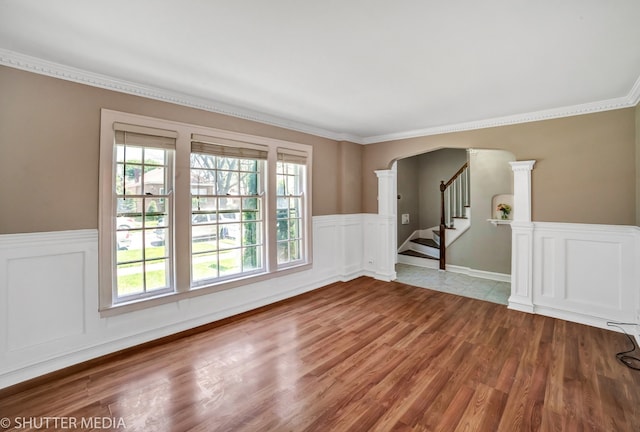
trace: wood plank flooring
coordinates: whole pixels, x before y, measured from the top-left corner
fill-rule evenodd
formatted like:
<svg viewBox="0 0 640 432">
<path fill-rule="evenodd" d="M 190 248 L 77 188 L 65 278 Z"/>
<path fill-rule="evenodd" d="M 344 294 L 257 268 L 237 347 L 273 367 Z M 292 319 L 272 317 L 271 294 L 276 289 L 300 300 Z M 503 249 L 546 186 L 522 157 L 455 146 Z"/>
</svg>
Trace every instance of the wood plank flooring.
<svg viewBox="0 0 640 432">
<path fill-rule="evenodd" d="M 8 396 L 0 394 L 0 417 L 75 417 L 99 417 L 122 418 L 128 431 L 611 431 L 640 431 L 640 374 L 619 363 L 613 354 L 627 349 L 628 339 L 618 333 L 510 310 L 504 306 L 397 283 L 386 283 L 363 277 L 347 283 L 338 283 L 263 309 L 201 333 L 115 357 L 99 365 Z"/>
</svg>

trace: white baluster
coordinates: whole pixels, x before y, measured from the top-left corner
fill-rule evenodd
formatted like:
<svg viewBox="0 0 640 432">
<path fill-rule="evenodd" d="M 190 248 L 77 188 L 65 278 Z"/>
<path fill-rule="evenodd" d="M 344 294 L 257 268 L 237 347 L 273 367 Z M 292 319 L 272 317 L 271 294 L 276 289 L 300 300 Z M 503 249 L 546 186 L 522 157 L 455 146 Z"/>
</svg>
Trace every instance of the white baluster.
<svg viewBox="0 0 640 432">
<path fill-rule="evenodd" d="M 451 209 L 450 205 L 451 201 L 451 193 L 450 188 L 447 188 L 445 192 L 445 224 L 448 228 L 449 227 L 451 223 Z"/>
<path fill-rule="evenodd" d="M 461 178 L 459 176 L 456 180 L 457 197 L 456 204 L 457 208 L 456 212 L 456 216 L 461 217 L 463 216 L 463 200 L 464 198 L 462 186 L 463 183 Z"/>
<path fill-rule="evenodd" d="M 465 200 L 465 204 L 466 206 L 470 206 L 470 169 L 468 166 L 465 172 L 465 181 L 466 187 Z"/>
</svg>

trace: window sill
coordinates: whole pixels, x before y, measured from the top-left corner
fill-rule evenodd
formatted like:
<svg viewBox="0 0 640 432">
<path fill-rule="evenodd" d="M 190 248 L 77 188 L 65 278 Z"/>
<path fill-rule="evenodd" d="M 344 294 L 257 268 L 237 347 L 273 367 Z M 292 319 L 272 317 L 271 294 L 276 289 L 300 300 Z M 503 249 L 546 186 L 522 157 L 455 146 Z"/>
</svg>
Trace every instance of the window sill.
<svg viewBox="0 0 640 432">
<path fill-rule="evenodd" d="M 312 269 L 312 263 L 309 262 L 270 273 L 262 273 L 228 281 L 220 282 L 213 284 L 194 287 L 187 291 L 174 292 L 168 293 L 155 297 L 136 300 L 124 303 L 115 304 L 109 307 L 100 308 L 99 313 L 102 318 L 110 317 L 146 309 L 187 299 L 210 294 L 226 290 L 254 284 L 266 280 L 275 279 L 299 272 Z"/>
</svg>

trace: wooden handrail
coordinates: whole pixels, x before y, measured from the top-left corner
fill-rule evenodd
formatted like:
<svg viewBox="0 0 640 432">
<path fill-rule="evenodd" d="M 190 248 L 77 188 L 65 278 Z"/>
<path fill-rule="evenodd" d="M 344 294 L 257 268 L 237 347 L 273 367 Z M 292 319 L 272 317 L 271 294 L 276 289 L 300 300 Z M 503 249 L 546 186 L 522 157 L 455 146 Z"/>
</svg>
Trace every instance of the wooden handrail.
<svg viewBox="0 0 640 432">
<path fill-rule="evenodd" d="M 443 192 L 459 177 L 466 168 L 468 168 L 468 162 L 465 162 L 463 166 L 450 178 L 448 182 L 444 183 L 444 189 L 442 189 L 442 183 L 441 186 L 441 192 Z"/>
<path fill-rule="evenodd" d="M 439 269 L 446 270 L 446 241 L 445 206 L 445 190 L 470 166 L 466 161 L 463 165 L 447 182 L 441 181 L 440 187 L 441 197 L 441 214 L 439 230 L 440 242 L 439 265 Z"/>
</svg>

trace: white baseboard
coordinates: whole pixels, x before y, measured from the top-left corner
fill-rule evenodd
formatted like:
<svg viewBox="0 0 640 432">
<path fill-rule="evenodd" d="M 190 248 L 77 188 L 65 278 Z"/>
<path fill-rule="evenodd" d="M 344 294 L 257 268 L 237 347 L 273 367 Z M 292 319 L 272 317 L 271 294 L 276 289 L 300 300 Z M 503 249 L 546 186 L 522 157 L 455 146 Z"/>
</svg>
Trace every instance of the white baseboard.
<svg viewBox="0 0 640 432">
<path fill-rule="evenodd" d="M 456 273 L 464 274 L 473 277 L 491 280 L 510 283 L 511 281 L 511 275 L 502 273 L 492 272 L 481 270 L 473 269 L 466 267 L 454 265 L 446 265 L 446 270 Z"/>
<path fill-rule="evenodd" d="M 468 276 L 501 282 L 511 283 L 511 275 L 474 269 L 466 267 L 454 265 L 446 265 L 446 270 L 453 273 L 464 274 Z M 433 269 L 439 269 L 439 261 L 398 254 L 398 263 Z"/>
<path fill-rule="evenodd" d="M 535 309 L 533 305 L 534 304 L 529 304 L 521 302 L 518 298 L 514 298 L 514 296 L 510 296 L 508 300 L 508 308 L 522 312 L 531 313 L 535 313 Z"/>
<path fill-rule="evenodd" d="M 576 323 L 591 326 L 621 333 L 624 331 L 635 339 L 637 344 L 640 343 L 640 339 L 638 333 L 638 325 L 632 324 L 628 326 L 620 326 L 621 328 L 614 326 L 609 326 L 606 322 L 612 322 L 612 320 L 605 318 L 572 311 L 563 310 L 550 307 L 546 307 L 534 306 L 534 313 Z"/>
</svg>

